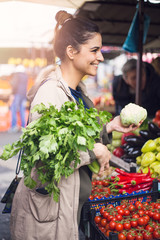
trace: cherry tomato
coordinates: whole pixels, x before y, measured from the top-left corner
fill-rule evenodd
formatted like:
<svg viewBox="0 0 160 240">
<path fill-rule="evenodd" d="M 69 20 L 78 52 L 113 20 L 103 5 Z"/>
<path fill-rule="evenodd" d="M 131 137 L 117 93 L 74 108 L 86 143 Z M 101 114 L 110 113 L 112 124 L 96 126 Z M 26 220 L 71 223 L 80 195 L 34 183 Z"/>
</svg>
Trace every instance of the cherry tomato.
<svg viewBox="0 0 160 240">
<path fill-rule="evenodd" d="M 110 221 L 113 219 L 113 215 L 108 215 L 107 220 Z"/>
<path fill-rule="evenodd" d="M 143 217 L 141 217 L 137 220 L 138 222 L 138 224 L 139 226 L 143 226 L 145 223 Z"/>
<path fill-rule="evenodd" d="M 122 207 L 118 205 L 117 207 L 116 205 L 116 210 L 122 209 Z"/>
<path fill-rule="evenodd" d="M 155 209 L 160 209 L 160 203 L 155 203 L 155 206 L 154 204 Z"/>
<path fill-rule="evenodd" d="M 135 239 L 135 235 L 132 233 L 128 232 L 126 238 L 127 236 L 127 240 L 134 240 Z"/>
<path fill-rule="evenodd" d="M 139 214 L 133 214 L 133 216 L 132 216 L 134 219 L 138 219 L 140 217 Z"/>
<path fill-rule="evenodd" d="M 94 198 L 93 195 L 90 195 L 89 198 L 91 200 L 95 199 Z"/>
<path fill-rule="evenodd" d="M 160 214 L 157 212 L 156 211 L 153 215 L 153 219 L 155 220 L 159 220 L 160 218 Z"/>
<path fill-rule="evenodd" d="M 104 217 L 103 219 L 101 219 L 100 223 L 102 227 L 105 227 L 107 223 L 107 221 Z"/>
<path fill-rule="evenodd" d="M 157 110 L 155 116 L 157 119 L 160 119 L 160 110 Z"/>
<path fill-rule="evenodd" d="M 100 228 L 99 226 L 100 231 L 104 233 L 106 231 L 105 228 L 100 226 Z"/>
<path fill-rule="evenodd" d="M 138 209 L 138 214 L 141 216 L 145 215 L 144 214 L 144 210 L 140 209 L 139 211 Z"/>
<path fill-rule="evenodd" d="M 135 236 L 135 240 L 143 240 L 143 235 L 139 233 Z"/>
<path fill-rule="evenodd" d="M 123 224 L 120 223 L 116 223 L 116 225 L 115 230 L 119 232 L 121 232 L 123 229 Z"/>
<path fill-rule="evenodd" d="M 122 215 L 118 214 L 116 216 L 116 220 L 121 221 L 122 219 Z"/>
<path fill-rule="evenodd" d="M 105 187 L 109 186 L 109 182 L 107 180 L 103 180 L 102 183 L 103 186 Z"/>
<path fill-rule="evenodd" d="M 147 231 L 152 232 L 154 231 L 153 227 L 149 225 L 148 224 L 145 228 Z"/>
<path fill-rule="evenodd" d="M 123 233 L 119 233 L 118 236 L 118 240 L 126 240 L 126 237 Z"/>
<path fill-rule="evenodd" d="M 112 221 L 109 222 L 109 228 L 110 230 L 114 230 L 116 226 L 116 222 L 112 220 Z"/>
<path fill-rule="evenodd" d="M 126 204 L 122 204 L 121 207 L 122 208 L 124 209 L 128 206 Z"/>
<path fill-rule="evenodd" d="M 123 224 L 123 228 L 126 230 L 130 230 L 131 228 L 131 224 L 128 222 L 124 222 Z"/>
<path fill-rule="evenodd" d="M 101 217 L 99 216 L 95 216 L 94 220 L 96 224 L 97 222 L 97 224 L 100 223 L 101 219 Z"/>
<path fill-rule="evenodd" d="M 143 235 L 144 240 L 152 240 L 152 234 L 148 232 L 144 232 Z"/>
<path fill-rule="evenodd" d="M 138 224 L 137 220 L 130 220 L 131 227 L 135 228 L 136 226 L 137 228 Z"/>
<path fill-rule="evenodd" d="M 160 231 L 156 230 L 153 232 L 153 238 L 156 239 L 160 239 Z"/>
<path fill-rule="evenodd" d="M 124 213 L 124 209 L 119 209 L 118 212 L 118 214 L 122 215 L 123 217 Z"/>
<path fill-rule="evenodd" d="M 101 215 L 103 215 L 104 211 L 105 211 L 105 207 L 102 207 L 100 210 Z"/>
<path fill-rule="evenodd" d="M 124 212 L 124 216 L 129 216 L 130 215 L 130 211 L 127 209 L 125 209 Z"/>
<path fill-rule="evenodd" d="M 143 209 L 143 205 L 140 201 L 139 204 L 135 205 L 136 209 L 138 210 Z"/>
<path fill-rule="evenodd" d="M 130 204 L 128 208 L 129 210 L 131 212 L 135 211 L 135 207 L 132 203 L 131 206 Z"/>
<path fill-rule="evenodd" d="M 108 238 L 109 236 L 109 232 L 110 234 L 111 230 L 107 230 L 105 234 Z"/>
<path fill-rule="evenodd" d="M 107 211 L 104 211 L 103 213 L 103 217 L 107 219 L 109 214 Z"/>
</svg>

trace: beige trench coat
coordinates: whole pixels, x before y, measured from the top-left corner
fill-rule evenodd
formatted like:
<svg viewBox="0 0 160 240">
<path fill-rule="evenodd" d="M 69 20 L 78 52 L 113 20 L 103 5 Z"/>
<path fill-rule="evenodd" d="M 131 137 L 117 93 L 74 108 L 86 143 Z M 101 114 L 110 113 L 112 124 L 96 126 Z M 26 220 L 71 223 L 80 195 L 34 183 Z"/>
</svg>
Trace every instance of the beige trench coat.
<svg viewBox="0 0 160 240">
<path fill-rule="evenodd" d="M 78 168 L 84 165 L 90 164 L 92 160 L 88 152 L 80 152 L 81 163 L 78 166 L 74 173 L 66 179 L 63 176 L 59 184 L 60 192 L 60 198 L 58 203 L 54 202 L 52 197 L 38 193 L 33 189 L 31 190 L 24 185 L 24 179 L 21 180 L 15 194 L 13 201 L 10 223 L 12 240 L 78 240 L 78 232 L 77 215 L 79 200 L 80 178 Z M 37 83 L 29 92 L 28 97 L 31 103 L 31 108 L 37 104 L 43 102 L 46 106 L 49 102 L 57 106 L 59 109 L 64 102 L 69 101 L 75 101 L 71 94 L 67 84 L 62 77 L 60 68 L 57 66 L 48 76 L 48 81 L 46 81 L 42 84 Z M 32 121 L 38 117 L 35 113 L 30 115 L 30 121 Z M 34 168 L 32 174 L 33 179 L 38 179 Z M 40 181 L 35 188 L 44 186 L 40 183 Z M 81 84 L 81 89 L 85 91 L 82 82 Z M 92 102 L 89 107 L 93 107 Z"/>
</svg>

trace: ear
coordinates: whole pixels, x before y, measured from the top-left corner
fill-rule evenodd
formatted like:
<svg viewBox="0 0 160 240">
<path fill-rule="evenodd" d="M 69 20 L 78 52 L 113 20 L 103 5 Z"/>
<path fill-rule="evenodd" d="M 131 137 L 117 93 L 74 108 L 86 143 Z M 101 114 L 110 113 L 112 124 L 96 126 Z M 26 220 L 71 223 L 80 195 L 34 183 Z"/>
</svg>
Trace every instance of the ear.
<svg viewBox="0 0 160 240">
<path fill-rule="evenodd" d="M 73 60 L 74 58 L 74 56 L 77 52 L 77 50 L 70 45 L 68 47 L 67 45 L 66 52 L 66 53 L 70 60 Z"/>
</svg>

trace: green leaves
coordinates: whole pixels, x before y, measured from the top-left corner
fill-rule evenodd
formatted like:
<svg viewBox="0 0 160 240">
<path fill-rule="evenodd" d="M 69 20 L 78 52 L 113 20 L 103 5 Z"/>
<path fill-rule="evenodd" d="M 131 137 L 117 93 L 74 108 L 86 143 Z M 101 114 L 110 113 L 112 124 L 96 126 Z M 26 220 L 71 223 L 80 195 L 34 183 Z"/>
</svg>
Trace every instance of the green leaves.
<svg viewBox="0 0 160 240">
<path fill-rule="evenodd" d="M 43 104 L 36 105 L 32 110 L 32 112 L 37 112 L 40 116 L 38 119 L 32 122 L 24 129 L 19 141 L 16 142 L 11 145 L 7 144 L 0 158 L 6 160 L 17 154 L 20 149 L 23 148 L 23 152 L 21 164 L 21 171 L 22 169 L 25 177 L 24 183 L 27 187 L 32 188 L 36 187 L 36 182 L 31 177 L 31 169 L 36 166 L 38 177 L 42 184 L 45 184 L 45 188 L 51 196 L 53 193 L 53 200 L 58 201 L 60 192 L 59 191 L 58 184 L 62 176 L 66 177 L 66 178 L 72 174 L 74 170 L 80 162 L 80 156 L 79 151 L 93 150 L 95 139 L 100 138 L 100 133 L 103 127 L 103 124 L 107 122 L 111 119 L 111 114 L 104 112 L 98 112 L 95 108 L 85 109 L 81 100 L 78 106 L 73 102 L 66 102 L 61 108 L 59 112 L 54 105 L 47 107 Z"/>
</svg>

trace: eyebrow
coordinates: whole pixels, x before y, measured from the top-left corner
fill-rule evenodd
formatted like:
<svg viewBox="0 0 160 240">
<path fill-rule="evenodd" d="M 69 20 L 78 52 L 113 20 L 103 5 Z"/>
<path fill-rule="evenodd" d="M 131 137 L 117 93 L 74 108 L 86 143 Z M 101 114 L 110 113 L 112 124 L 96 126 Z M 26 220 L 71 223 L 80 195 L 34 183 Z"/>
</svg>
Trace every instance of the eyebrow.
<svg viewBox="0 0 160 240">
<path fill-rule="evenodd" d="M 102 47 L 95 46 L 95 47 L 90 48 L 91 50 L 96 49 L 101 49 Z"/>
</svg>

